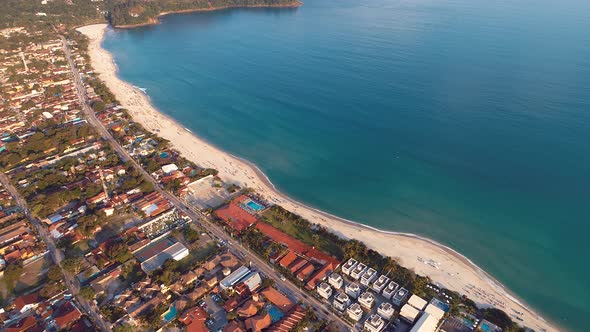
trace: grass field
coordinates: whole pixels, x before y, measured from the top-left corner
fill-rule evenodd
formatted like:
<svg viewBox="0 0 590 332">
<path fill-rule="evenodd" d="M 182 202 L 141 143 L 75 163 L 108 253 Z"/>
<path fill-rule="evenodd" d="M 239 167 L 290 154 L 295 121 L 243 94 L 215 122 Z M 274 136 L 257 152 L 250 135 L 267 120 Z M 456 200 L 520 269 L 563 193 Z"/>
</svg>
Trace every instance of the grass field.
<svg viewBox="0 0 590 332">
<path fill-rule="evenodd" d="M 23 267 L 23 274 L 15 286 L 14 295 L 17 296 L 22 294 L 41 285 L 45 281 L 46 272 L 53 263 L 49 255 L 45 255 L 45 256 Z M 7 291 L 6 286 L 3 279 L 0 279 L 0 296 L 3 301 L 7 299 L 9 295 Z"/>
</svg>

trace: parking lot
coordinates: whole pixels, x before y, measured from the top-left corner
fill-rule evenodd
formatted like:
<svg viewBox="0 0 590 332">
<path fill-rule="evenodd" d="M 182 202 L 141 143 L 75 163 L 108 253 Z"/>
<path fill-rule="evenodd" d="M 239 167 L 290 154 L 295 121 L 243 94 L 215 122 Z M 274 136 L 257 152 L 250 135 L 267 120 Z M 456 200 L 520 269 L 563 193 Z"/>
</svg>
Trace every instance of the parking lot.
<svg viewBox="0 0 590 332">
<path fill-rule="evenodd" d="M 213 294 L 212 295 L 208 295 L 203 298 L 204 303 L 202 306 L 205 311 L 209 314 L 210 318 L 206 323 L 210 331 L 216 332 L 222 329 L 227 323 L 226 313 L 224 309 L 215 301 L 214 297 L 218 296 Z"/>
</svg>

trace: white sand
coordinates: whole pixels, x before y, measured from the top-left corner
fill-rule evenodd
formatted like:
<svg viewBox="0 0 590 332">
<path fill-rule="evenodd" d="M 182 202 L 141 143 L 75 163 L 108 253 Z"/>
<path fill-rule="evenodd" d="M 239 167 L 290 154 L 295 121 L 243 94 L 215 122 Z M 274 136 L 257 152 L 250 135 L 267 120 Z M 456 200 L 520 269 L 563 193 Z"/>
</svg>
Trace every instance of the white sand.
<svg viewBox="0 0 590 332">
<path fill-rule="evenodd" d="M 322 224 L 332 231 L 346 238 L 354 238 L 363 242 L 370 248 L 397 259 L 399 263 L 421 275 L 426 275 L 439 285 L 466 295 L 482 307 L 495 306 L 502 309 L 510 315 L 514 315 L 516 311 L 524 313 L 521 317 L 525 325 L 536 330 L 558 331 L 556 327 L 547 322 L 537 314 L 522 304 L 495 280 L 467 259 L 449 248 L 430 240 L 407 234 L 384 232 L 338 218 L 308 207 L 289 198 L 276 190 L 264 175 L 254 166 L 215 147 L 188 131 L 184 127 L 155 109 L 144 94 L 117 77 L 117 68 L 110 53 L 101 48 L 101 42 L 107 29 L 106 24 L 96 24 L 77 29 L 90 39 L 89 50 L 93 68 L 135 120 L 164 138 L 169 140 L 182 155 L 203 167 L 216 168 L 224 181 L 240 184 L 254 189 L 268 200 L 302 216 L 312 222 Z"/>
</svg>

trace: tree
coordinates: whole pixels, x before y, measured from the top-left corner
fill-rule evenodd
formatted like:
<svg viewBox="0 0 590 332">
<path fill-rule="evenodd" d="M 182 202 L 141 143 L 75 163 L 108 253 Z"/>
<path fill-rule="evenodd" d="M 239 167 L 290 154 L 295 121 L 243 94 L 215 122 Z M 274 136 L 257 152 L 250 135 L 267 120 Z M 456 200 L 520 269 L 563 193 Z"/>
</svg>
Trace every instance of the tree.
<svg viewBox="0 0 590 332">
<path fill-rule="evenodd" d="M 49 280 L 54 281 L 59 281 L 63 279 L 63 277 L 61 269 L 58 265 L 52 265 L 49 269 L 47 273 L 47 276 Z"/>
<path fill-rule="evenodd" d="M 23 272 L 23 269 L 21 265 L 17 264 L 9 264 L 4 271 L 4 280 L 7 290 L 12 293 L 16 284 L 16 283 L 20 278 Z"/>
<path fill-rule="evenodd" d="M 91 300 L 93 300 L 96 295 L 95 290 L 88 286 L 84 286 L 86 287 L 81 288 L 79 292 L 79 295 L 83 298 L 90 301 Z"/>
<path fill-rule="evenodd" d="M 118 325 L 114 326 L 113 329 L 114 332 L 134 332 L 135 330 L 135 329 L 132 325 L 125 323 L 126 324 Z"/>
<path fill-rule="evenodd" d="M 122 242 L 115 242 L 108 247 L 106 251 L 106 255 L 112 260 L 116 261 L 120 263 L 124 263 L 132 257 L 131 253 L 130 253 L 126 244 Z"/>
<path fill-rule="evenodd" d="M 191 244 L 199 240 L 199 232 L 195 230 L 189 226 L 187 226 L 183 228 L 183 232 L 182 232 L 186 240 Z"/>
<path fill-rule="evenodd" d="M 61 264 L 64 270 L 72 274 L 76 274 L 77 275 L 80 271 L 82 267 L 82 259 L 79 257 L 70 257 L 65 259 L 64 259 Z"/>
</svg>

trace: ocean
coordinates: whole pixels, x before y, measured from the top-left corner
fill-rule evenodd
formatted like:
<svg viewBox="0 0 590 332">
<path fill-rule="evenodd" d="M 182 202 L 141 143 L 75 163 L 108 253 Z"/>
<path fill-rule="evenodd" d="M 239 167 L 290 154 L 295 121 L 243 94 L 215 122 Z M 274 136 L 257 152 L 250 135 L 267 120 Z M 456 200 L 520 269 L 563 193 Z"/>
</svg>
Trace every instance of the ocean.
<svg viewBox="0 0 590 332">
<path fill-rule="evenodd" d="M 587 238 L 590 230 L 590 2 L 585 0 L 550 1 L 546 0 L 414 0 L 308 0 L 301 8 L 267 9 L 237 9 L 162 17 L 162 25 L 108 32 L 103 46 L 113 53 L 123 79 L 145 89 L 156 106 L 211 143 L 257 164 L 281 191 L 310 206 L 378 228 L 424 235 L 454 248 L 474 261 L 547 318 L 574 331 L 586 331 L 590 294 Z"/>
</svg>

